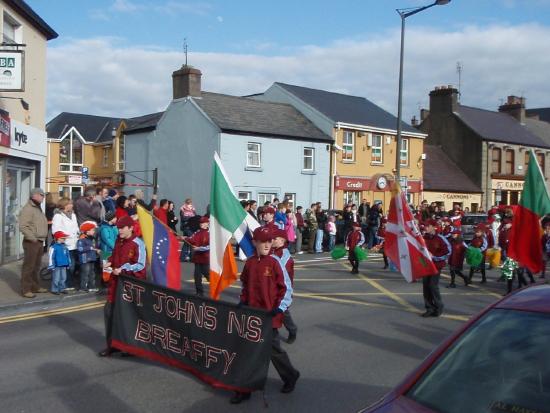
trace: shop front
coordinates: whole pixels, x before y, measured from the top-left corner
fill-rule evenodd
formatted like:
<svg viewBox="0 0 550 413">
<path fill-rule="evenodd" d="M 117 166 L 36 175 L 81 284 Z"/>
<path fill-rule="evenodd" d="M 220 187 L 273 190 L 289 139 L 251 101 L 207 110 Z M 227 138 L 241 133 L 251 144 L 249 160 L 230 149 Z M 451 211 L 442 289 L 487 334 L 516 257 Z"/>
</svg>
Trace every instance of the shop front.
<svg viewBox="0 0 550 413">
<path fill-rule="evenodd" d="M 9 135 L 9 139 L 3 139 L 0 148 L 0 184 L 3 189 L 0 193 L 2 212 L 0 216 L 0 223 L 2 230 L 2 235 L 0 239 L 0 259 L 2 263 L 19 259 L 22 255 L 22 238 L 19 231 L 18 218 L 20 210 L 29 199 L 31 188 L 39 186 L 44 188 L 44 183 L 47 147 L 46 140 L 46 132 L 14 120 L 6 119 L 2 117 L 2 135 Z"/>
<path fill-rule="evenodd" d="M 491 181 L 491 205 L 518 205 L 523 189 L 524 181 L 522 176 L 519 180 L 515 180 L 493 179 Z"/>
<path fill-rule="evenodd" d="M 353 177 L 335 176 L 335 209 L 342 209 L 346 203 L 351 202 L 358 205 L 365 199 L 372 205 L 375 203 L 381 203 L 384 212 L 388 210 L 392 194 L 390 187 L 390 182 L 394 179 L 390 176 L 381 175 L 372 177 Z M 402 187 L 406 195 L 408 203 L 415 205 L 419 203 L 419 197 L 421 190 L 421 181 L 417 180 L 402 180 Z"/>
<path fill-rule="evenodd" d="M 463 210 L 469 208 L 466 210 L 473 213 L 477 212 L 481 205 L 482 195 L 481 193 L 459 193 L 453 192 L 431 191 L 423 191 L 423 199 L 427 201 L 430 204 L 434 202 L 444 211 L 449 211 L 453 209 L 456 204 Z"/>
</svg>

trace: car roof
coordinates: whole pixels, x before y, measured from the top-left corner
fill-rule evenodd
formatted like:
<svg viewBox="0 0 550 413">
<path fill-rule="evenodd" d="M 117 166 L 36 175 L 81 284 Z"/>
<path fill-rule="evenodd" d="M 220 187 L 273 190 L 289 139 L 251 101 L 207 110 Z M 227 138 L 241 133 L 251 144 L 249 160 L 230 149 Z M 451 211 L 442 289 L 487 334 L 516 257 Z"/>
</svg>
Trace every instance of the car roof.
<svg viewBox="0 0 550 413">
<path fill-rule="evenodd" d="M 506 297 L 495 305 L 494 308 L 499 309 L 507 309 L 523 311 L 530 311 L 535 312 L 550 313 L 550 285 L 539 285 L 537 286 L 530 287 L 519 291 Z"/>
</svg>

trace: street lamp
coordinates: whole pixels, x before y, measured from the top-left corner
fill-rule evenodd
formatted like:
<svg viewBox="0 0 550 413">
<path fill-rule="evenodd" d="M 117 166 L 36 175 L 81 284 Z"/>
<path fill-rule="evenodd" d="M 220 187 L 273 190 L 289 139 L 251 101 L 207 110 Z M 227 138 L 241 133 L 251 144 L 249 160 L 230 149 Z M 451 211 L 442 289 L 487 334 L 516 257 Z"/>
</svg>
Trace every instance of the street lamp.
<svg viewBox="0 0 550 413">
<path fill-rule="evenodd" d="M 395 9 L 401 18 L 401 37 L 400 60 L 399 80 L 398 99 L 397 130 L 397 137 L 396 141 L 397 145 L 396 156 L 396 174 L 395 172 L 396 181 L 399 182 L 400 178 L 401 161 L 400 157 L 402 140 L 402 125 L 401 127 L 402 119 L 402 100 L 403 78 L 404 43 L 405 27 L 405 19 L 410 16 L 437 5 L 447 5 L 452 0 L 436 0 L 430 5 L 414 8 Z"/>
</svg>

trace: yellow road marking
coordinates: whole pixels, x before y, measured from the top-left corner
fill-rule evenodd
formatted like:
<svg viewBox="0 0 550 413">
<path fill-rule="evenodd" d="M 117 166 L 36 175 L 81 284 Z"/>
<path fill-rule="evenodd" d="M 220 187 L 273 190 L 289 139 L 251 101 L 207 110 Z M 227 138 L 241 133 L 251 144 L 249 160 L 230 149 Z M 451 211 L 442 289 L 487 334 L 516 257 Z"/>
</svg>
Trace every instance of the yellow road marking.
<svg viewBox="0 0 550 413">
<path fill-rule="evenodd" d="M 0 318 L 0 324 L 33 319 L 40 318 L 74 312 L 81 311 L 98 308 L 103 306 L 105 302 L 96 302 L 92 303 L 84 304 L 75 306 L 43 311 L 11 316 L 3 317 Z"/>
</svg>

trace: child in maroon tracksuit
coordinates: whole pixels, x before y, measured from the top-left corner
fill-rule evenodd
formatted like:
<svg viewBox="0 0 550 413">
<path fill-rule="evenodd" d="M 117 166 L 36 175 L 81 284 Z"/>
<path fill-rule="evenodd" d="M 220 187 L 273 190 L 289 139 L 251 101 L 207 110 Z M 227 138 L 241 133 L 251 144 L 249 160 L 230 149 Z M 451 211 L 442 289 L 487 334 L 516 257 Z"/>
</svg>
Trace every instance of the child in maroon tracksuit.
<svg viewBox="0 0 550 413">
<path fill-rule="evenodd" d="M 360 246 L 364 244 L 365 240 L 364 236 L 361 230 L 361 224 L 355 221 L 352 225 L 352 230 L 347 236 L 345 242 L 346 250 L 348 250 L 348 258 L 352 267 L 351 274 L 358 274 L 359 261 L 356 256 L 355 251 L 355 246 Z"/>
<path fill-rule="evenodd" d="M 446 287 L 451 288 L 456 288 L 455 279 L 456 275 L 460 276 L 464 281 L 466 287 L 469 283 L 469 279 L 462 273 L 464 259 L 467 246 L 464 242 L 461 235 L 461 231 L 456 228 L 451 232 L 451 237 L 449 241 L 451 246 L 451 253 L 448 261 L 450 270 L 451 280 L 450 284 Z"/>
<path fill-rule="evenodd" d="M 382 218 L 381 221 L 380 225 L 377 232 L 377 236 L 379 240 L 379 245 L 381 246 L 380 251 L 382 253 L 383 257 L 384 265 L 383 269 L 387 269 L 389 265 L 388 263 L 388 259 L 385 253 L 384 244 L 386 228 L 387 218 Z"/>
<path fill-rule="evenodd" d="M 544 233 L 542 236 L 541 243 L 542 249 L 543 267 L 542 272 L 540 278 L 545 278 L 546 266 L 547 263 L 550 259 L 550 223 L 544 227 Z"/>
<path fill-rule="evenodd" d="M 205 216 L 200 218 L 199 224 L 201 228 L 190 237 L 184 237 L 185 241 L 192 245 L 192 258 L 191 260 L 194 264 L 194 280 L 197 295 L 202 296 L 204 295 L 204 291 L 202 281 L 203 276 L 209 281 L 209 218 Z"/>
</svg>

